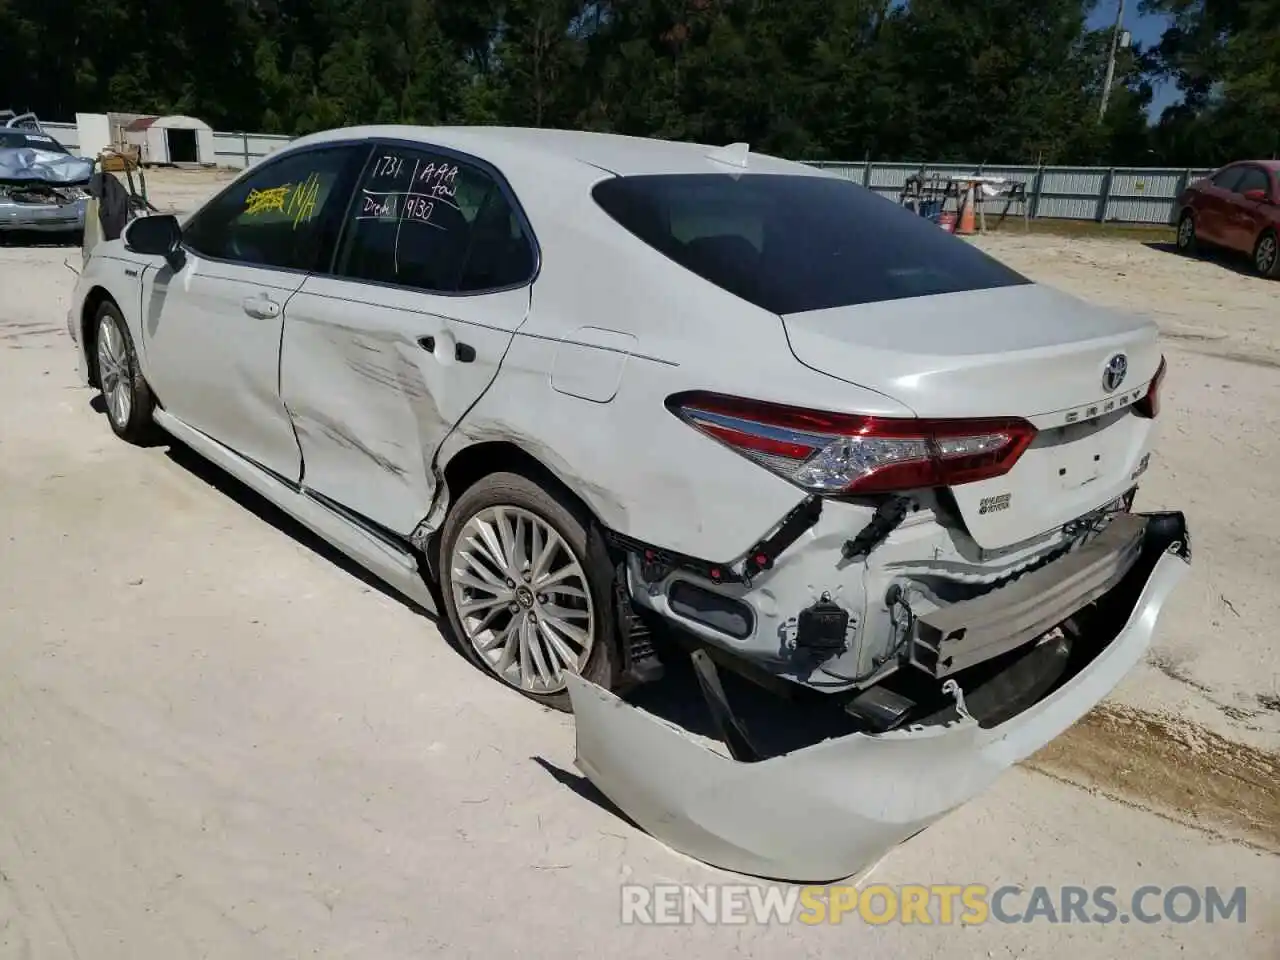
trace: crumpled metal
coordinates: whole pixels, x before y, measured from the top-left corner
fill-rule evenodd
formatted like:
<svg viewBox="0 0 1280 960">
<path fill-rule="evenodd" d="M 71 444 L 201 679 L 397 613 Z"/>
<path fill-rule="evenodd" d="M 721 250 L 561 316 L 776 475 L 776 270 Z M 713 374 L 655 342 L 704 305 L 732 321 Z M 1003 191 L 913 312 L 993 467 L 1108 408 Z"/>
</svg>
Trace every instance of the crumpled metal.
<svg viewBox="0 0 1280 960">
<path fill-rule="evenodd" d="M 94 164 L 92 160 L 76 157 L 62 152 L 25 147 L 0 149 L 0 182 L 27 184 L 40 183 L 55 185 L 76 185 L 88 182 L 94 171 Z"/>
</svg>

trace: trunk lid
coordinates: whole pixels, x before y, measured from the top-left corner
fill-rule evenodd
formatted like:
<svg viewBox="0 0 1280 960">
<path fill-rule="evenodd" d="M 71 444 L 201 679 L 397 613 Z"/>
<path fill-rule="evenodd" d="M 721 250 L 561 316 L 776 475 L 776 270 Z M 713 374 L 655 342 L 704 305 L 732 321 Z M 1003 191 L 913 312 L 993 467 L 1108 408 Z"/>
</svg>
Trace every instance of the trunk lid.
<svg viewBox="0 0 1280 960">
<path fill-rule="evenodd" d="M 800 362 L 829 376 L 886 394 L 927 418 L 1021 417 L 1041 431 L 1011 471 L 1004 476 L 950 488 L 972 539 L 983 549 L 996 550 L 1030 539 L 1103 505 L 1127 491 L 1143 468 L 1153 421 L 1134 415 L 1131 405 L 1143 396 L 1161 361 L 1157 325 L 1148 320 L 1093 307 L 1052 289 L 1029 284 L 886 301 L 783 316 L 792 351 Z M 1103 377 L 1116 356 L 1123 357 L 1124 375 L 1117 381 Z"/>
</svg>

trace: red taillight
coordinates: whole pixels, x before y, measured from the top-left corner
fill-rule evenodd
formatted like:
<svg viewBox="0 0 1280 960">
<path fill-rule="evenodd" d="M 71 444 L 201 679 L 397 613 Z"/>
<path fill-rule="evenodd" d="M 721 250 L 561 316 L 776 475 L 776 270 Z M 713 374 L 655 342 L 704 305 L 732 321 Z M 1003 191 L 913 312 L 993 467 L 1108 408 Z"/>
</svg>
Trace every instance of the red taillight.
<svg viewBox="0 0 1280 960">
<path fill-rule="evenodd" d="M 1037 434 L 1034 426 L 1022 419 L 931 420 L 890 418 L 822 412 L 707 393 L 688 393 L 669 398 L 668 407 L 693 427 L 800 486 L 823 494 L 870 494 L 940 486 L 952 486 L 1001 476 L 1010 470 Z"/>
<path fill-rule="evenodd" d="M 1134 413 L 1141 417 L 1154 419 L 1159 413 L 1160 407 L 1160 391 L 1166 371 L 1166 359 L 1162 356 L 1159 366 L 1148 388 L 1147 394 L 1133 405 Z"/>
</svg>

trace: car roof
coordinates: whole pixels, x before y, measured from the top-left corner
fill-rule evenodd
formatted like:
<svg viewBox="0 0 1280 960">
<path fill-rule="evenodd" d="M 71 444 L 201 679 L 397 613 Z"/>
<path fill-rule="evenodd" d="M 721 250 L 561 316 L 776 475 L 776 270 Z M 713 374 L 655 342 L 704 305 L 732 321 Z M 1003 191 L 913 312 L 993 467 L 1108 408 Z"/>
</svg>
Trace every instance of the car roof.
<svg viewBox="0 0 1280 960">
<path fill-rule="evenodd" d="M 1223 165 L 1220 169 L 1245 165 L 1254 165 L 1263 167 L 1275 173 L 1280 173 L 1280 159 L 1250 160 L 1245 160 L 1233 161 Z"/>
<path fill-rule="evenodd" d="M 484 159 L 505 171 L 536 154 L 539 161 L 584 166 L 619 175 L 686 173 L 728 173 L 740 168 L 713 159 L 711 155 L 723 148 L 707 145 L 594 132 L 539 128 L 484 126 L 437 126 L 378 125 L 342 128 L 306 136 L 290 144 L 290 148 L 351 139 L 382 138 L 408 141 L 452 149 Z M 744 172 L 821 175 L 814 167 L 750 152 Z"/>
</svg>

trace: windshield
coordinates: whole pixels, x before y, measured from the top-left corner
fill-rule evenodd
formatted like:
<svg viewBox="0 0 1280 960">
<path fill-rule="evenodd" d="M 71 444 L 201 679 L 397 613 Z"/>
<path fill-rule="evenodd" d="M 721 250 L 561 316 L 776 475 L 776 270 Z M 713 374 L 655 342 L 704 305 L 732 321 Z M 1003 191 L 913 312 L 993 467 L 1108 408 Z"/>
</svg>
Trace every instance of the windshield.
<svg viewBox="0 0 1280 960">
<path fill-rule="evenodd" d="M 1023 284 L 1029 280 L 924 218 L 849 181 L 820 175 L 718 174 L 628 176 L 602 181 L 592 190 L 595 201 L 622 226 L 687 269 L 730 292 L 773 313 L 788 314 L 880 301 Z"/>
<path fill-rule="evenodd" d="M 0 149 L 29 148 L 62 153 L 67 153 L 66 149 L 52 137 L 38 132 L 15 128 L 0 128 Z"/>
</svg>

